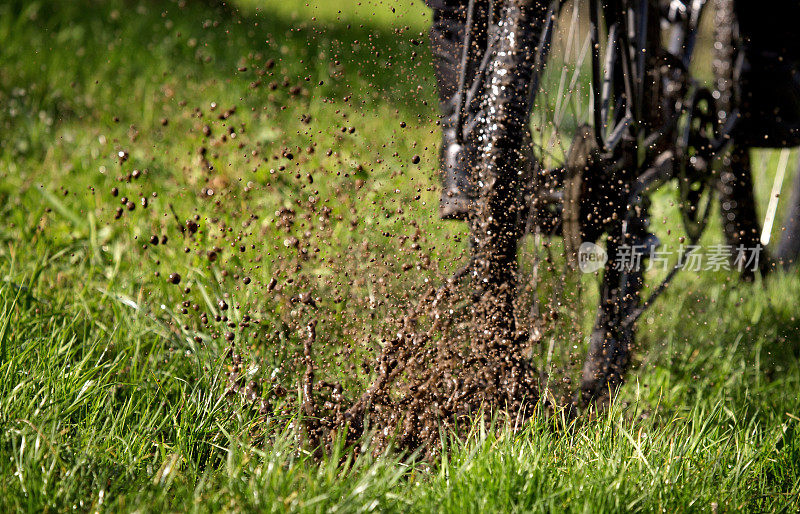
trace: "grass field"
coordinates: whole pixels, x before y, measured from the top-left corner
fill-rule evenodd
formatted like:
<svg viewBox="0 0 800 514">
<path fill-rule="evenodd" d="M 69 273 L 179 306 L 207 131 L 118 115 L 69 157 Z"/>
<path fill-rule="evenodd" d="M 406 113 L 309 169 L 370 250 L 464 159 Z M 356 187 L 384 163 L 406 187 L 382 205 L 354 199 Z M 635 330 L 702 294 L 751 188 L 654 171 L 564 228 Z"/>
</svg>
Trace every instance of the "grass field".
<svg viewBox="0 0 800 514">
<path fill-rule="evenodd" d="M 397 326 L 393 323 L 426 285 L 444 278 L 464 260 L 466 228 L 436 220 L 436 98 L 426 32 L 429 15 L 421 0 L 394 2 L 357 1 L 245 0 L 230 9 L 215 1 L 89 0 L 42 2 L 0 0 L 0 363 L 0 511 L 486 511 L 704 511 L 797 511 L 800 507 L 800 324 L 800 278 L 780 273 L 750 285 L 725 272 L 684 273 L 639 324 L 639 351 L 631 378 L 611 410 L 567 425 L 542 415 L 517 430 L 477 426 L 468 441 L 451 441 L 439 462 L 418 462 L 392 454 L 347 459 L 342 448 L 320 462 L 301 447 L 294 410 L 261 400 L 277 387 L 296 392 L 302 361 L 302 327 L 312 318 L 319 320 L 320 372 L 358 392 L 372 371 L 361 363 Z M 251 395 L 229 394 L 229 339 L 234 339 L 246 378 L 264 385 Z M 776 154 L 757 155 L 761 199 L 768 195 Z M 720 231 L 712 227 L 704 242 L 720 243 Z M 568 343 L 582 356 L 586 344 L 576 337 Z"/>
</svg>

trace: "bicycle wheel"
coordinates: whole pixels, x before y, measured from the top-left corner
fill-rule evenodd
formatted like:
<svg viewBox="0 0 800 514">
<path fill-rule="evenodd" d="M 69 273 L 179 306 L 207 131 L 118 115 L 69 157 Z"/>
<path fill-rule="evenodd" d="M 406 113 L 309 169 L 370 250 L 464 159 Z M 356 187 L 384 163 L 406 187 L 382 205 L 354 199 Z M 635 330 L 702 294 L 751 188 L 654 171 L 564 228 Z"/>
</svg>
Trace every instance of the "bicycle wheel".
<svg viewBox="0 0 800 514">
<path fill-rule="evenodd" d="M 490 29 L 487 65 L 483 78 L 481 109 L 470 142 L 477 195 L 471 215 L 471 243 L 476 295 L 476 321 L 479 344 L 508 344 L 550 330 L 551 338 L 575 339 L 569 328 L 558 334 L 544 323 L 566 315 L 582 326 L 582 314 L 565 312 L 564 305 L 580 296 L 580 278 L 574 279 L 574 257 L 581 242 L 596 242 L 605 234 L 608 259 L 599 288 L 597 316 L 590 330 L 590 356 L 584 369 L 583 390 L 591 401 L 619 384 L 629 361 L 634 334 L 632 323 L 625 323 L 639 303 L 642 270 L 617 270 L 617 255 L 624 247 L 639 243 L 646 235 L 641 205 L 634 217 L 626 216 L 629 195 L 636 176 L 636 146 L 630 118 L 646 109 L 634 102 L 631 84 L 642 84 L 650 69 L 650 62 L 638 62 L 634 71 L 629 58 L 633 45 L 651 44 L 643 39 L 633 42 L 628 39 L 629 27 L 624 11 L 605 12 L 611 27 L 603 63 L 603 83 L 595 82 L 598 93 L 595 111 L 586 103 L 584 62 L 592 46 L 588 37 L 564 52 L 578 58 L 571 65 L 551 66 L 553 82 L 539 87 L 551 40 L 554 8 L 546 12 L 538 1 L 508 0 L 499 4 L 495 23 Z M 518 271 L 517 254 L 521 237 L 528 232 L 548 240 L 563 235 L 562 274 L 531 271 L 532 277 Z M 514 305 L 520 275 L 526 277 L 526 287 L 532 291 L 530 326 L 518 326 Z M 533 105 L 539 116 L 534 121 L 538 141 L 533 141 L 535 170 L 527 170 L 527 130 Z M 549 241 L 537 249 L 550 254 L 542 259 L 534 256 L 533 269 L 544 259 L 550 271 L 556 268 Z M 578 19 L 579 5 L 575 5 L 569 31 L 569 43 L 581 33 Z M 585 126 L 594 111 L 601 112 L 601 121 L 594 117 L 600 136 Z M 636 93 L 641 103 L 653 95 L 644 88 Z M 537 305 L 546 297 L 546 313 Z M 600 2 L 591 2 L 600 14 Z M 600 140 L 602 151 L 592 143 Z"/>
<path fill-rule="evenodd" d="M 580 373 L 578 391 L 570 396 L 575 404 L 585 405 L 612 398 L 630 366 L 637 319 L 675 273 L 671 271 L 645 303 L 640 296 L 644 286 L 643 262 L 660 242 L 649 230 L 649 195 L 655 189 L 678 177 L 685 227 L 690 241 L 696 242 L 707 222 L 712 174 L 696 164 L 715 156 L 700 153 L 690 169 L 681 165 L 686 159 L 681 136 L 699 152 L 709 152 L 716 127 L 711 93 L 696 85 L 689 68 L 703 4 L 693 4 L 690 16 L 668 18 L 655 0 L 633 0 L 617 2 L 588 1 L 591 31 L 582 41 L 579 14 L 586 5 L 573 4 L 572 23 L 567 23 L 563 61 L 546 62 L 553 16 L 543 16 L 537 1 L 509 0 L 501 3 L 487 53 L 481 114 L 470 148 L 474 148 L 474 166 L 477 195 L 471 225 L 479 339 L 517 342 L 527 334 L 529 343 L 549 340 L 545 367 L 548 381 L 556 370 L 550 364 L 558 346 L 567 349 L 560 357 L 565 370 L 573 365 L 578 334 L 588 332 L 588 355 Z M 523 164 L 528 113 L 533 112 L 534 137 L 531 143 L 536 166 L 529 182 Z M 603 253 L 605 261 L 579 275 L 574 268 L 586 245 Z M 522 277 L 530 299 L 515 311 L 514 300 Z M 663 26 L 680 36 L 662 48 Z M 519 244 L 524 234 L 533 234 L 533 244 Z M 518 267 L 517 250 L 523 248 L 523 270 Z M 601 17 L 605 20 L 605 39 L 600 38 Z M 589 283 L 591 291 L 584 300 L 581 290 Z M 591 54 L 591 81 L 585 62 Z M 532 246 L 532 259 L 524 258 Z M 534 23 L 538 31 L 525 30 Z"/>
</svg>

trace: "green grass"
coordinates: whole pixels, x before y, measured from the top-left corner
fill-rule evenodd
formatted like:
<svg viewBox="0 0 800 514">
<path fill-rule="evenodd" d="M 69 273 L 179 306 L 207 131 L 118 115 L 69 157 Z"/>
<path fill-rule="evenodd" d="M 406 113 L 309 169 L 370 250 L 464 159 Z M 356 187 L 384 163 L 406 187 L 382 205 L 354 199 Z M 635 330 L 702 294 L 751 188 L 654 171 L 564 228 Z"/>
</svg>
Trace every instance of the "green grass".
<svg viewBox="0 0 800 514">
<path fill-rule="evenodd" d="M 297 391 L 304 323 L 318 318 L 320 375 L 343 382 L 354 395 L 370 376 L 368 356 L 397 328 L 394 322 L 426 285 L 446 277 L 465 257 L 465 228 L 436 221 L 436 98 L 425 32 L 429 15 L 420 0 L 397 3 L 360 2 L 242 1 L 235 13 L 212 2 L 98 1 L 0 2 L 0 423 L 0 509 L 4 511 L 369 511 L 796 511 L 800 506 L 800 352 L 797 311 L 800 281 L 794 274 L 778 274 L 761 283 L 742 284 L 728 273 L 683 274 L 639 324 L 639 353 L 630 379 L 613 410 L 569 425 L 540 414 L 522 428 L 476 426 L 467 441 L 451 441 L 440 462 L 416 463 L 395 455 L 350 457 L 343 448 L 319 462 L 303 450 L 291 404 L 261 405 L 226 393 L 231 366 L 225 332 L 233 332 L 249 378 L 263 382 L 262 397 L 278 386 Z M 776 154 L 764 152 L 757 185 L 763 199 L 769 193 Z M 558 344 L 582 358 L 586 345 L 569 333 Z M 200 230 L 192 237 L 177 226 L 196 214 Z M 137 206 L 114 220 L 123 195 Z M 316 308 L 294 301 L 302 292 L 316 297 Z M 234 328 L 213 322 L 214 314 L 227 315 Z M 667 194 L 661 196 L 656 213 L 669 212 Z M 168 236 L 167 244 L 149 245 L 151 235 Z M 705 241 L 720 242 L 719 230 L 712 226 Z M 166 281 L 170 273 L 182 275 L 179 287 Z M 237 112 L 223 120 L 217 116 L 235 105 Z"/>
</svg>

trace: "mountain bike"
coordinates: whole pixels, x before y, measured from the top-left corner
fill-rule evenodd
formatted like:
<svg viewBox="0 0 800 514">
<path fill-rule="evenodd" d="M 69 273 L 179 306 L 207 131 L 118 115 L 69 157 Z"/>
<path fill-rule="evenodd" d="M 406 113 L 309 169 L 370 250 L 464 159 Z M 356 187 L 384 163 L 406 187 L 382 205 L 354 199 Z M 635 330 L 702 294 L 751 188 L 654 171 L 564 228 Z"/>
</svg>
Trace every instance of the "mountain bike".
<svg viewBox="0 0 800 514">
<path fill-rule="evenodd" d="M 475 0 L 469 1 L 467 38 L 462 59 L 457 126 L 470 164 L 475 197 L 470 216 L 470 273 L 474 286 L 477 335 L 486 344 L 506 345 L 537 337 L 542 326 L 559 314 L 558 294 L 577 286 L 570 273 L 594 255 L 601 266 L 597 308 L 589 339 L 589 348 L 574 402 L 584 405 L 611 397 L 623 381 L 631 360 L 636 322 L 682 268 L 686 250 L 659 281 L 649 285 L 641 263 L 652 257 L 663 242 L 651 230 L 652 195 L 675 195 L 671 201 L 679 213 L 683 235 L 677 236 L 682 248 L 696 247 L 718 202 L 727 249 L 745 275 L 754 273 L 769 261 L 760 244 L 748 150 L 736 144 L 738 44 L 732 0 L 716 0 L 713 10 L 706 0 L 660 2 L 656 0 L 590 0 L 572 4 L 572 14 L 565 11 L 566 1 L 496 0 L 490 3 L 486 48 L 475 48 L 473 36 Z M 694 66 L 703 16 L 715 15 L 713 81 L 708 87 L 695 77 Z M 551 283 L 533 295 L 533 327 L 522 327 L 516 307 L 520 290 L 531 285 L 531 273 L 542 275 L 541 267 L 555 269 L 559 261 L 565 273 L 551 273 Z M 547 252 L 528 268 L 519 255 L 528 234 Z M 465 112 L 476 105 L 471 123 Z"/>
</svg>

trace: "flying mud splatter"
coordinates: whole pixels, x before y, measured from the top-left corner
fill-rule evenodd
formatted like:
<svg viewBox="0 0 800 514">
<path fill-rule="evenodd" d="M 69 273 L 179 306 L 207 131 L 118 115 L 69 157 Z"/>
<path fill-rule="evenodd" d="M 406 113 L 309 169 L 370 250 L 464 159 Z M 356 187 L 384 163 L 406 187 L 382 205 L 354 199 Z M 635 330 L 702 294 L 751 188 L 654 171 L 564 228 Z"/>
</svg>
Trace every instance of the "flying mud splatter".
<svg viewBox="0 0 800 514">
<path fill-rule="evenodd" d="M 462 433 L 476 417 L 503 413 L 511 419 L 526 419 L 541 400 L 542 378 L 530 359 L 540 340 L 521 331 L 501 336 L 481 332 L 489 307 L 473 299 L 467 268 L 450 277 L 453 262 L 466 261 L 462 236 L 425 236 L 431 231 L 435 191 L 430 185 L 435 163 L 435 147 L 412 141 L 405 131 L 436 127 L 430 70 L 416 71 L 421 34 L 399 27 L 389 43 L 400 46 L 389 59 L 380 55 L 388 44 L 362 27 L 358 41 L 327 49 L 318 42 L 292 60 L 282 57 L 298 48 L 298 36 L 314 41 L 328 30 L 306 22 L 287 29 L 285 45 L 278 34 L 268 34 L 266 50 L 243 55 L 230 72 L 249 81 L 250 96 L 235 101 L 210 99 L 203 105 L 190 106 L 173 83 L 163 84 L 157 131 L 185 131 L 195 143 L 193 152 L 178 156 L 166 151 L 167 159 L 139 143 L 142 130 L 131 123 L 127 140 L 112 143 L 118 180 L 107 192 L 117 205 L 106 215 L 110 223 L 131 230 L 139 257 L 154 260 L 159 269 L 152 279 L 168 292 L 161 294 L 155 286 L 150 301 L 156 316 L 186 345 L 220 345 L 226 348 L 227 394 L 234 408 L 244 402 L 266 418 L 301 419 L 307 446 L 322 453 L 340 437 L 351 443 L 372 434 L 375 452 L 390 446 L 436 456 L 443 434 Z M 410 70 L 394 89 L 382 93 L 396 104 L 412 100 L 411 109 L 393 111 L 392 141 L 374 141 L 358 125 L 367 125 L 373 105 L 357 63 L 366 58 L 397 66 L 392 60 L 406 59 Z M 202 28 L 223 38 L 225 23 L 242 23 L 238 14 L 227 11 L 222 23 L 210 22 Z M 173 188 L 155 192 L 156 176 L 167 175 L 167 165 L 181 172 L 170 178 Z M 313 52 L 324 57 L 315 71 L 307 61 Z M 204 63 L 220 59 L 199 49 L 197 55 Z"/>
</svg>

